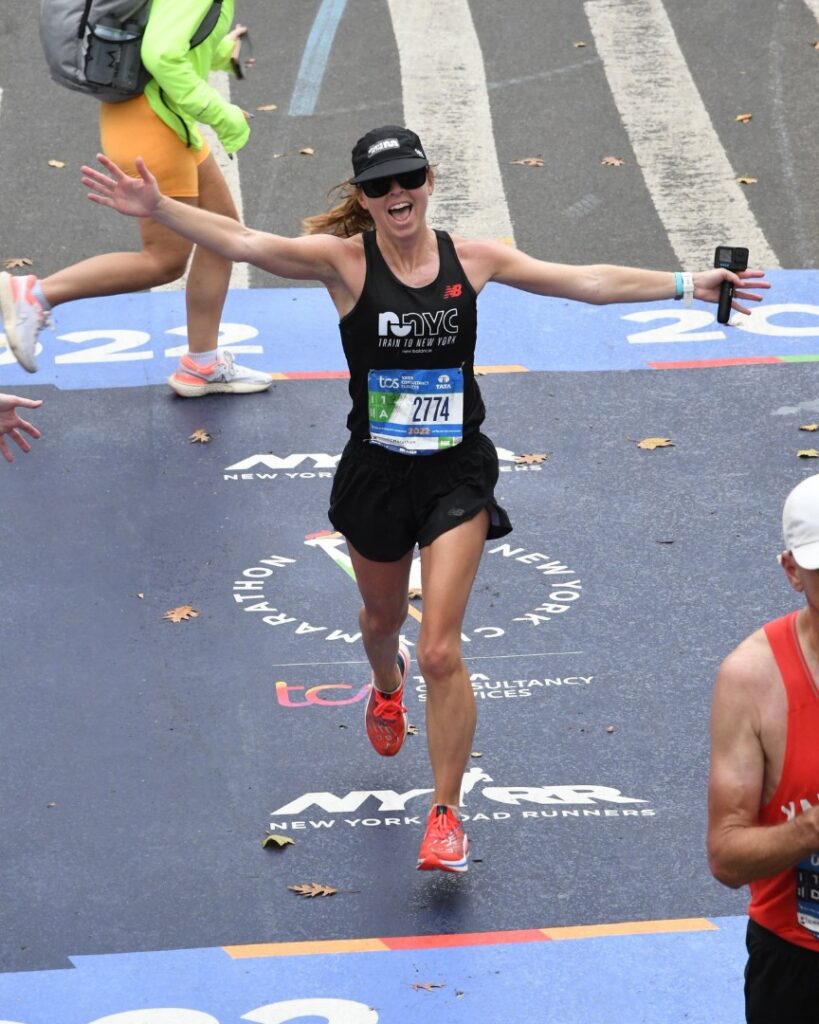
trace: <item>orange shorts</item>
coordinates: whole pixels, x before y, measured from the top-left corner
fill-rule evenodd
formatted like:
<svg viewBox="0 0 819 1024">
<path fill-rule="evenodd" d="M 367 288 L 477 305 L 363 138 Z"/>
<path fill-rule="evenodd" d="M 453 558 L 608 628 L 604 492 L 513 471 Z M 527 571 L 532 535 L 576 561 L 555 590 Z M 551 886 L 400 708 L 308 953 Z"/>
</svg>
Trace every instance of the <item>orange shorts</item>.
<svg viewBox="0 0 819 1024">
<path fill-rule="evenodd" d="M 195 197 L 199 195 L 198 166 L 211 154 L 206 139 L 201 150 L 186 147 L 182 141 L 152 110 L 146 98 L 143 95 L 121 103 L 100 103 L 100 136 L 102 151 L 131 176 L 138 176 L 135 166 L 135 156 L 142 156 L 148 168 L 156 178 L 161 192 L 172 197 Z"/>
</svg>

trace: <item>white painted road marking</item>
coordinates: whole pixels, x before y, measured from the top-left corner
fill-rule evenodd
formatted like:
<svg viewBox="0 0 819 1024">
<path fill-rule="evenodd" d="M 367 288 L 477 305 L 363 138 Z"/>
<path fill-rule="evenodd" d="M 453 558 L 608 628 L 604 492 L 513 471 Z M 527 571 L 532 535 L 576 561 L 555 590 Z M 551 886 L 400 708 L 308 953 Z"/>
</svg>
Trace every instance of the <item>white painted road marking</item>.
<svg viewBox="0 0 819 1024">
<path fill-rule="evenodd" d="M 405 124 L 419 132 L 431 162 L 440 164 L 441 171 L 430 208 L 430 222 L 458 234 L 474 237 L 502 239 L 514 244 L 513 231 L 497 157 L 482 54 L 467 0 L 411 0 L 388 0 L 400 59 Z"/>
<path fill-rule="evenodd" d="M 804 0 L 805 3 L 812 12 L 818 23 L 819 23 L 819 0 Z"/>
<path fill-rule="evenodd" d="M 682 268 L 696 270 L 708 265 L 716 244 L 748 246 L 752 265 L 776 269 L 780 262 L 756 221 L 690 73 L 661 0 L 589 0 L 584 5 L 614 98 L 656 209 Z"/>
</svg>

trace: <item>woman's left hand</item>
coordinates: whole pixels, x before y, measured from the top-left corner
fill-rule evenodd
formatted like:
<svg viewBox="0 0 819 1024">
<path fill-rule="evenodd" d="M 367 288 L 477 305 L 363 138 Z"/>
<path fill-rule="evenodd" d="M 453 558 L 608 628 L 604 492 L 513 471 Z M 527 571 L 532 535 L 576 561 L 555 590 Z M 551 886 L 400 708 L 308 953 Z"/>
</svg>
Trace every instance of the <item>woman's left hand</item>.
<svg viewBox="0 0 819 1024">
<path fill-rule="evenodd" d="M 135 164 L 139 178 L 129 176 L 112 160 L 103 154 L 97 154 L 97 161 L 107 170 L 107 174 L 87 165 L 81 168 L 83 185 L 92 190 L 87 195 L 88 200 L 112 208 L 125 215 L 137 217 L 151 217 L 162 199 L 156 180 L 147 168 L 141 156 L 135 157 Z"/>
<path fill-rule="evenodd" d="M 751 269 L 735 272 L 722 268 L 715 268 L 710 270 L 693 274 L 694 298 L 718 304 L 722 282 L 726 280 L 734 284 L 734 298 L 732 302 L 732 308 L 739 312 L 747 314 L 752 311 L 736 300 L 757 302 L 761 301 L 762 295 L 753 290 L 762 290 L 771 288 L 770 282 L 764 280 L 764 271 L 760 269 Z"/>
</svg>

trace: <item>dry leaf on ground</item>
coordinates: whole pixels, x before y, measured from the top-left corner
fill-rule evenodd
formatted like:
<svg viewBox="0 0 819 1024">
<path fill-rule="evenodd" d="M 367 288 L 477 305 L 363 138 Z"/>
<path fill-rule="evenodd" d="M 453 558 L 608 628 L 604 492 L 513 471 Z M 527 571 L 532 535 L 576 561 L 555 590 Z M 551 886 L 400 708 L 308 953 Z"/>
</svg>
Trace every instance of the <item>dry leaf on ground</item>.
<svg viewBox="0 0 819 1024">
<path fill-rule="evenodd" d="M 819 458 L 819 452 L 815 449 L 797 450 L 797 456 L 801 458 Z"/>
<path fill-rule="evenodd" d="M 328 896 L 337 893 L 337 889 L 314 882 L 288 886 L 288 889 L 304 897 Z"/>
<path fill-rule="evenodd" d="M 66 165 L 64 161 L 54 160 L 48 160 L 48 166 L 59 169 L 64 168 Z"/>
<path fill-rule="evenodd" d="M 192 443 L 207 443 L 211 441 L 212 437 L 204 428 L 198 428 L 189 436 L 188 440 Z"/>
<path fill-rule="evenodd" d="M 625 160 L 614 156 L 605 156 L 601 159 L 600 163 L 605 166 L 618 167 L 625 164 Z"/>
<path fill-rule="evenodd" d="M 264 848 L 271 846 L 275 848 L 282 848 L 288 845 L 292 845 L 296 842 L 291 837 L 284 835 L 273 833 L 268 833 L 262 841 L 261 845 Z"/>
<path fill-rule="evenodd" d="M 742 123 L 749 123 L 752 119 L 753 115 L 750 113 L 743 113 L 735 116 L 735 121 Z"/>
<path fill-rule="evenodd" d="M 574 48 L 584 48 L 587 46 L 586 42 L 582 41 L 574 41 L 572 45 L 573 45 Z"/>
<path fill-rule="evenodd" d="M 799 429 L 803 431 L 807 431 L 811 432 L 815 431 L 819 428 L 819 424 L 815 423 L 805 424 L 800 426 Z"/>
<path fill-rule="evenodd" d="M 276 104 L 264 104 L 266 105 L 257 106 L 257 111 L 265 112 L 277 110 L 278 108 Z"/>
<path fill-rule="evenodd" d="M 750 185 L 755 184 L 759 181 L 756 177 L 748 176 L 740 176 L 736 179 L 739 184 L 746 185 Z"/>
<path fill-rule="evenodd" d="M 6 259 L 3 264 L 4 268 L 8 270 L 20 268 L 27 266 L 31 266 L 33 262 L 30 258 L 24 257 L 11 257 L 13 258 Z"/>
<path fill-rule="evenodd" d="M 637 447 L 644 450 L 653 450 L 657 448 L 674 446 L 674 442 L 667 438 L 659 437 L 650 437 L 642 440 L 637 443 Z"/>
<path fill-rule="evenodd" d="M 550 453 L 547 452 L 543 453 L 536 453 L 522 454 L 515 456 L 514 461 L 519 464 L 536 464 L 541 463 L 547 460 Z"/>
<path fill-rule="evenodd" d="M 543 159 L 536 157 L 527 157 L 511 161 L 512 164 L 536 167 L 543 167 L 544 163 Z"/>
<path fill-rule="evenodd" d="M 305 147 L 299 150 L 299 155 L 304 155 L 311 156 L 315 155 L 315 150 L 311 147 Z"/>
<path fill-rule="evenodd" d="M 199 613 L 191 605 L 183 605 L 169 610 L 164 613 L 163 618 L 175 623 L 198 617 Z"/>
<path fill-rule="evenodd" d="M 418 991 L 422 990 L 431 992 L 435 989 L 441 989 L 446 986 L 442 983 L 437 983 L 425 982 L 427 983 L 414 982 L 412 985 L 413 990 Z"/>
</svg>

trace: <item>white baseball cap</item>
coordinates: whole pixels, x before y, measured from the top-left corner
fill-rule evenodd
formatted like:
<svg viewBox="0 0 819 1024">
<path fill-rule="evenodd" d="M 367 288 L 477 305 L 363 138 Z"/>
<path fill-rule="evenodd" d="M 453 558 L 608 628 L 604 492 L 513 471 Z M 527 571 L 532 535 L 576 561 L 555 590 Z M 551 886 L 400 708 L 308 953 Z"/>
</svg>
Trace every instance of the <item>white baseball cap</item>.
<svg viewBox="0 0 819 1024">
<path fill-rule="evenodd" d="M 800 567 L 811 570 L 819 568 L 819 473 L 805 479 L 792 489 L 785 501 L 783 511 L 783 533 L 786 550 L 790 551 L 795 561 Z"/>
</svg>

